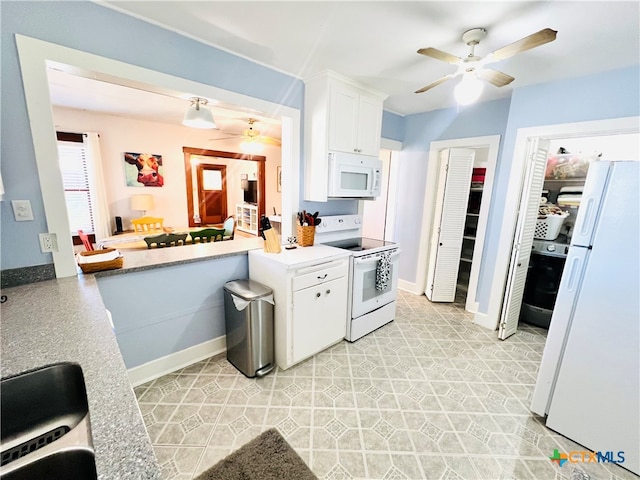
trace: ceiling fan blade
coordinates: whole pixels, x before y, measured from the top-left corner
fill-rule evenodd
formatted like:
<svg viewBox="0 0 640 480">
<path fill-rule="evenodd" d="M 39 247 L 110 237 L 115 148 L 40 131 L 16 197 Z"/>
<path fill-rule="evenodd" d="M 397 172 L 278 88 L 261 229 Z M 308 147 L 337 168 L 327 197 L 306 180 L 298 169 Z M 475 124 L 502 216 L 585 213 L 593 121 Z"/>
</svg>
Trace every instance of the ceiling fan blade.
<svg viewBox="0 0 640 480">
<path fill-rule="evenodd" d="M 262 143 L 267 144 L 278 146 L 281 146 L 281 141 L 278 139 L 270 137 L 264 136 L 259 136 L 258 138 L 257 136 L 257 141 Z"/>
<path fill-rule="evenodd" d="M 462 59 L 446 52 L 434 48 L 428 47 L 430 48 L 423 48 L 418 50 L 417 53 L 437 59 L 451 64 L 457 65 L 462 62 Z"/>
<path fill-rule="evenodd" d="M 502 60 L 513 56 L 519 53 L 526 51 L 555 40 L 556 39 L 557 31 L 547 28 L 530 35 L 497 50 L 490 54 L 490 57 L 495 60 Z"/>
<path fill-rule="evenodd" d="M 502 72 L 487 68 L 483 68 L 476 71 L 478 77 L 489 82 L 495 86 L 500 87 L 505 86 L 511 83 L 515 78 L 511 76 Z"/>
<path fill-rule="evenodd" d="M 453 74 L 448 74 L 450 75 L 445 76 L 418 90 L 414 92 L 417 93 L 422 93 L 439 85 L 450 79 L 455 77 L 457 75 Z"/>
</svg>

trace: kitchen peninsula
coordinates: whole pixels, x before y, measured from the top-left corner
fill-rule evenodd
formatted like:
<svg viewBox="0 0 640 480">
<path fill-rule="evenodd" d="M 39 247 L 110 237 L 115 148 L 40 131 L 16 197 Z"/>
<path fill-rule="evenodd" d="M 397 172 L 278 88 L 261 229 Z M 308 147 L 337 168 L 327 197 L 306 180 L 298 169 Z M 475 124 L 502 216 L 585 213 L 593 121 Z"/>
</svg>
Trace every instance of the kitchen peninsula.
<svg viewBox="0 0 640 480">
<path fill-rule="evenodd" d="M 8 301 L 2 304 L 1 339 L 1 375 L 5 377 L 57 362 L 75 362 L 80 364 L 85 376 L 97 470 L 100 479 L 160 479 L 160 471 L 133 392 L 125 363 L 135 364 L 139 357 L 123 362 L 122 345 L 128 346 L 131 337 L 137 335 L 143 344 L 135 347 L 147 354 L 164 355 L 163 347 L 175 351 L 189 347 L 188 341 L 199 342 L 208 335 L 224 336 L 224 315 L 222 309 L 222 284 L 234 278 L 248 278 L 246 251 L 261 247 L 261 238 L 253 238 L 205 244 L 126 252 L 122 269 L 41 282 L 3 289 Z M 111 329 L 105 305 L 112 311 L 115 329 Z"/>
</svg>

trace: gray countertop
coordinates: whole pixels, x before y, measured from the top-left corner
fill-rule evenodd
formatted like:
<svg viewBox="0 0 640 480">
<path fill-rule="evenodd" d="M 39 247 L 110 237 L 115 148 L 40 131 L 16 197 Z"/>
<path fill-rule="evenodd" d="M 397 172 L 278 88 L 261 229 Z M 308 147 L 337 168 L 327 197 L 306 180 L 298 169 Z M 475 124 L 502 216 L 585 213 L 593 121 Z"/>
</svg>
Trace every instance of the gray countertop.
<svg viewBox="0 0 640 480">
<path fill-rule="evenodd" d="M 9 298 L 1 307 L 0 337 L 1 353 L 0 361 L 2 377 L 17 374 L 27 370 L 58 362 L 76 362 L 81 365 L 85 377 L 98 475 L 100 479 L 160 479 L 160 471 L 112 329 L 93 274 L 80 276 L 41 282 L 5 289 L 1 292 Z M 188 246 L 125 253 L 125 267 L 120 270 L 101 272 L 96 275 L 122 274 L 134 271 L 240 254 L 261 246 L 261 239 L 248 239 L 244 241 L 219 242 L 212 244 L 196 245 L 190 251 Z"/>
</svg>

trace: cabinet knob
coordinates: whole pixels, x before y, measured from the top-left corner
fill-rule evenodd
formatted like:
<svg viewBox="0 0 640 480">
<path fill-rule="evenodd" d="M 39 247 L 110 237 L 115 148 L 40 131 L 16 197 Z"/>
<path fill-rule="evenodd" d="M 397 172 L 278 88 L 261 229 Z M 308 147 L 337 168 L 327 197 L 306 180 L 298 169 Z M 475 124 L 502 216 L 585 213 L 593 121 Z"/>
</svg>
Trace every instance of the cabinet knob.
<svg viewBox="0 0 640 480">
<path fill-rule="evenodd" d="M 326 293 L 327 295 L 331 293 L 331 290 L 329 289 L 325 291 L 327 292 Z"/>
<path fill-rule="evenodd" d="M 321 295 L 321 293 L 319 292 L 316 293 L 316 298 L 319 298 Z"/>
</svg>

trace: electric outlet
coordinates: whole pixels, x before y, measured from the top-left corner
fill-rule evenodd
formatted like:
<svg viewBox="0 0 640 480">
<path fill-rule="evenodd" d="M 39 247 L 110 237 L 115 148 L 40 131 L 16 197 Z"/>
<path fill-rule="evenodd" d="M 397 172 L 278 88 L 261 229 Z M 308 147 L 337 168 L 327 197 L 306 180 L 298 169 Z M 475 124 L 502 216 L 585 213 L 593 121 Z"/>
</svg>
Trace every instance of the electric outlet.
<svg viewBox="0 0 640 480">
<path fill-rule="evenodd" d="M 41 250 L 43 253 L 52 252 L 57 252 L 57 244 L 56 235 L 52 233 L 41 233 L 39 235 Z"/>
</svg>

